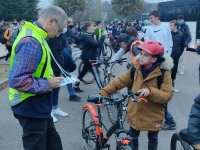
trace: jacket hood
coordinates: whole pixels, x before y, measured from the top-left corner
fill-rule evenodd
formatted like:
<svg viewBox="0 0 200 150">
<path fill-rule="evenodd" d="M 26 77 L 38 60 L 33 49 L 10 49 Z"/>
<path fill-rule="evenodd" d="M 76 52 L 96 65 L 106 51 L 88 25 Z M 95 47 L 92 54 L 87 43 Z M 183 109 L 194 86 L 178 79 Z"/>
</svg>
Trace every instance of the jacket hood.
<svg viewBox="0 0 200 150">
<path fill-rule="evenodd" d="M 174 66 L 172 57 L 165 55 L 162 57 L 166 60 L 160 65 L 160 68 L 166 70 L 171 71 L 171 70 Z M 138 63 L 139 62 L 140 56 L 140 54 L 136 56 L 135 59 Z"/>
</svg>

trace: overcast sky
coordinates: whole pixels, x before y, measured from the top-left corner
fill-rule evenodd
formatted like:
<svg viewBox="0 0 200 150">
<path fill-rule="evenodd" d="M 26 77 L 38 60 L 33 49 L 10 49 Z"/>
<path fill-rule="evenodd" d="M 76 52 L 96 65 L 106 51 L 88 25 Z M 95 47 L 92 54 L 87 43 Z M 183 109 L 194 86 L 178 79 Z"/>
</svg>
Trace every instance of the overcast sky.
<svg viewBox="0 0 200 150">
<path fill-rule="evenodd" d="M 46 7 L 50 6 L 50 1 L 52 0 L 41 0 L 39 4 L 39 7 L 43 8 L 47 8 Z M 167 0 L 146 0 L 146 2 L 151 3 L 155 3 L 163 1 L 169 1 Z M 109 1 L 111 0 L 107 0 Z"/>
</svg>

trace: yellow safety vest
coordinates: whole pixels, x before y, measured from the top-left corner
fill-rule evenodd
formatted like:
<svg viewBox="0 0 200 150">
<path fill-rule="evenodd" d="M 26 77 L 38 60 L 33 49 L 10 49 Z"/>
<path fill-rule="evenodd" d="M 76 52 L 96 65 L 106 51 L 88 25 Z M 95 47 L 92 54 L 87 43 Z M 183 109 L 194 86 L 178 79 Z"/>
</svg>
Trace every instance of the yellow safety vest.
<svg viewBox="0 0 200 150">
<path fill-rule="evenodd" d="M 13 44 L 12 49 L 10 60 L 10 68 L 12 68 L 14 62 L 15 54 L 16 56 L 15 50 L 17 45 L 22 38 L 27 37 L 32 37 L 36 39 L 40 44 L 42 49 L 42 58 L 38 66 L 37 67 L 36 71 L 32 73 L 32 76 L 36 78 L 48 78 L 46 79 L 52 78 L 53 71 L 51 67 L 50 56 L 50 49 L 45 39 L 47 38 L 47 32 L 46 32 L 42 29 L 38 27 L 32 23 L 28 22 L 25 22 L 25 24 L 22 28 L 22 30 L 21 30 Z M 32 96 L 35 96 L 36 94 L 27 93 L 18 91 L 12 88 L 10 88 L 9 91 L 9 102 L 11 106 L 14 106 L 22 102 L 28 98 Z M 26 57 L 25 55 L 24 57 Z"/>
<path fill-rule="evenodd" d="M 98 39 L 100 39 L 102 37 L 103 29 L 100 28 L 100 29 L 97 27 L 93 28 L 96 29 L 98 29 Z"/>
</svg>

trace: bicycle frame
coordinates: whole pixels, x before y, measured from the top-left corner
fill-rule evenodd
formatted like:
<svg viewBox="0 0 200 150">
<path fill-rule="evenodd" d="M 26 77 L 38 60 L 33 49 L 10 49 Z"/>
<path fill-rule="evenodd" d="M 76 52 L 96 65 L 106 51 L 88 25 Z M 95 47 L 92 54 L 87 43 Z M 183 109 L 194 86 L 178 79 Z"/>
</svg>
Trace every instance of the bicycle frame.
<svg viewBox="0 0 200 150">
<path fill-rule="evenodd" d="M 97 134 L 97 138 L 98 142 L 96 146 L 101 149 L 107 148 L 111 147 L 107 144 L 107 142 L 112 134 L 115 132 L 116 138 L 117 148 L 121 145 L 131 144 L 130 140 L 132 139 L 129 137 L 128 136 L 130 136 L 129 130 L 126 130 L 123 128 L 122 113 L 123 110 L 121 109 L 120 105 L 123 105 L 120 103 L 119 102 L 117 106 L 118 112 L 118 118 L 115 124 L 113 124 L 108 130 L 105 125 L 102 121 L 101 116 L 101 112 L 100 108 L 103 107 L 101 104 L 94 104 L 93 106 L 89 104 L 87 104 L 82 108 L 88 108 L 92 115 L 92 117 L 94 121 L 91 125 L 90 127 L 93 126 L 95 126 L 96 134 Z M 103 128 L 101 127 L 104 127 L 107 132 L 105 137 L 103 137 Z M 127 136 L 128 137 L 125 137 L 119 138 L 119 135 L 123 133 L 125 133 Z M 96 106 L 97 110 L 98 115 L 96 114 L 95 108 Z"/>
</svg>

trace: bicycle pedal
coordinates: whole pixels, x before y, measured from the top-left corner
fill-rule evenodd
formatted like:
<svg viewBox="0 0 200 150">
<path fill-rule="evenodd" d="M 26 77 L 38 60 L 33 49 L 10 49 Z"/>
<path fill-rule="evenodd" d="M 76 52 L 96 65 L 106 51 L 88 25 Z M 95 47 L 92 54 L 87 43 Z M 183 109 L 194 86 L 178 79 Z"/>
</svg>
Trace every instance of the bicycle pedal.
<svg viewBox="0 0 200 150">
<path fill-rule="evenodd" d="M 96 134 L 92 134 L 91 136 L 90 133 L 88 138 L 89 140 L 93 140 L 97 139 L 97 138 Z"/>
</svg>

